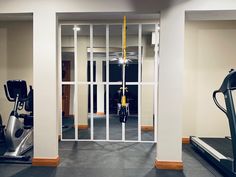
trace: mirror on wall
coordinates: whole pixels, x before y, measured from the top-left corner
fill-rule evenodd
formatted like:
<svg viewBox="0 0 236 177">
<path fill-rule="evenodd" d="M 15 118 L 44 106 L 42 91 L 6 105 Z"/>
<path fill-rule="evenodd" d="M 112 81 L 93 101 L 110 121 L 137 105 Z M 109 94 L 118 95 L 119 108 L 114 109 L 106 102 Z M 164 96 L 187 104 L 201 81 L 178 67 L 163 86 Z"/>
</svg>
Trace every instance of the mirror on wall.
<svg viewBox="0 0 236 177">
<path fill-rule="evenodd" d="M 61 92 L 62 98 L 62 122 L 61 120 L 62 126 L 62 139 L 75 139 L 75 119 L 74 100 L 74 89 L 75 89 L 74 85 L 69 82 L 74 82 L 75 78 L 75 72 L 74 47 L 74 29 L 73 31 L 74 26 L 72 25 L 66 25 L 61 27 L 61 70 L 62 94 Z"/>
<path fill-rule="evenodd" d="M 156 24 L 127 24 L 127 35 L 126 86 L 128 110 L 128 121 L 122 126 L 119 115 L 121 95 L 122 71 L 122 43 L 123 39 L 122 34 L 123 32 L 121 24 L 66 24 L 61 26 L 61 72 L 62 76 L 61 80 L 62 90 L 62 139 L 73 139 L 79 141 L 89 140 L 96 141 L 126 141 L 137 142 L 144 141 L 151 142 L 155 141 L 155 130 L 156 116 L 155 110 L 157 86 L 155 82 L 157 78 L 155 75 L 157 69 L 156 64 L 155 40 Z"/>
<path fill-rule="evenodd" d="M 74 96 L 74 86 L 70 85 L 62 85 L 62 139 L 75 139 L 75 131 L 74 106 L 74 100 L 73 102 Z"/>
<path fill-rule="evenodd" d="M 73 31 L 74 26 L 72 25 L 66 25 L 61 27 L 61 52 L 62 50 L 61 59 L 62 59 L 61 64 L 62 81 L 65 82 L 75 81 L 74 80 L 75 76 L 74 72 L 75 68 L 74 51 L 74 29 Z"/>
</svg>

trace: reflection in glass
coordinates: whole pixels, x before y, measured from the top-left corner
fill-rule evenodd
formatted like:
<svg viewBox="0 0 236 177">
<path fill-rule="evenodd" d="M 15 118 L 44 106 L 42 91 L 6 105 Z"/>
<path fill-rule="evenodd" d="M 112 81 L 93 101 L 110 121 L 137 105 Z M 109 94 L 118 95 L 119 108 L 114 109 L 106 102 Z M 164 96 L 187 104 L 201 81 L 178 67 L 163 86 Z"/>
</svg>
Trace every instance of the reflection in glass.
<svg viewBox="0 0 236 177">
<path fill-rule="evenodd" d="M 96 77 L 95 81 L 98 82 L 105 82 L 106 80 L 105 71 L 106 73 L 106 68 L 103 67 L 104 64 L 106 60 L 106 26 L 104 25 L 94 25 L 93 28 L 93 57 L 95 61 L 96 59 Z"/>
<path fill-rule="evenodd" d="M 90 107 L 90 86 L 87 84 L 79 84 L 78 87 L 78 139 L 90 139 L 91 134 L 90 129 L 90 116 L 88 107 L 89 109 Z"/>
<path fill-rule="evenodd" d="M 126 77 L 126 82 L 138 82 L 138 25 L 127 25 L 127 53 L 126 51 L 127 56 L 127 60 Z"/>
<path fill-rule="evenodd" d="M 106 86 L 103 84 L 97 84 L 99 85 L 94 85 L 93 88 L 94 96 L 93 101 L 94 99 L 93 106 L 94 110 L 93 114 L 94 126 L 94 139 L 106 139 L 106 111 L 105 113 L 106 105 Z"/>
<path fill-rule="evenodd" d="M 109 81 L 112 82 L 117 82 L 122 81 L 122 68 L 120 63 L 119 60 L 122 56 L 122 25 L 110 25 L 109 28 Z"/>
<path fill-rule="evenodd" d="M 141 88 L 141 140 L 144 141 L 153 141 L 154 139 L 154 100 L 154 86 L 152 85 L 142 85 Z"/>
<path fill-rule="evenodd" d="M 80 29 L 78 30 L 77 31 L 77 63 L 78 77 L 78 81 L 81 82 L 85 82 L 90 81 L 90 77 L 88 77 L 88 60 L 90 60 L 90 26 L 88 25 L 78 25 L 76 26 Z"/>
<path fill-rule="evenodd" d="M 91 61 L 88 61 L 87 64 L 87 81 L 90 82 L 91 80 L 91 66 L 90 65 Z M 93 61 L 93 82 L 95 82 L 96 78 L 96 61 Z"/>
<path fill-rule="evenodd" d="M 61 55 L 62 61 L 62 81 L 74 81 L 74 67 L 75 69 L 74 62 L 74 34 L 73 25 L 62 25 L 61 30 L 61 51 L 62 51 Z"/>
<path fill-rule="evenodd" d="M 62 85 L 62 139 L 74 139 L 75 137 L 74 120 L 74 101 L 73 103 L 74 95 L 74 86 L 70 85 Z"/>
<path fill-rule="evenodd" d="M 127 85 L 128 90 L 127 94 L 128 114 L 128 119 L 125 127 L 125 131 L 126 137 L 125 135 L 125 140 L 138 140 L 138 115 L 137 117 L 138 111 L 138 86 L 136 85 L 129 85 L 128 87 Z M 121 140 L 122 136 L 122 125 L 119 120 L 118 109 L 119 111 L 120 105 L 120 101 L 121 97 L 120 86 L 118 85 L 113 85 L 109 87 L 109 108 L 110 116 L 109 114 L 110 130 L 110 139 L 113 140 Z"/>
<path fill-rule="evenodd" d="M 127 86 L 127 92 L 128 90 L 126 97 L 127 95 L 128 113 L 128 119 L 126 123 L 125 130 L 125 140 L 138 140 L 138 86 L 136 85 L 131 85 Z"/>
<path fill-rule="evenodd" d="M 154 82 L 155 80 L 154 78 L 155 74 L 154 70 L 155 62 L 154 64 L 155 58 L 155 50 L 154 52 L 155 46 L 155 25 L 153 24 L 144 24 L 146 25 L 142 25 L 142 46 L 143 50 L 142 59 L 142 74 L 141 81 L 144 82 Z"/>
<path fill-rule="evenodd" d="M 109 114 L 109 134 L 110 140 L 122 140 L 122 125 L 119 120 L 118 110 L 121 97 L 120 89 L 121 85 L 119 85 L 122 80 L 122 64 L 120 60 L 122 57 L 122 25 L 109 25 L 109 66 L 106 65 L 106 25 L 93 25 L 93 36 L 90 36 L 90 25 L 61 25 L 61 52 L 62 79 L 63 83 L 62 88 L 62 139 L 75 139 L 75 127 L 78 128 L 78 139 L 91 139 L 91 114 L 93 118 L 93 138 L 96 140 L 106 139 L 106 105 L 106 94 L 108 94 Z M 140 86 L 128 82 L 138 82 L 139 65 L 138 64 L 138 37 L 139 25 L 129 24 L 127 27 L 127 59 L 128 61 L 126 70 L 127 94 L 127 100 L 129 115 L 128 120 L 125 126 L 125 140 L 138 140 L 138 111 L 140 111 L 141 141 L 154 141 L 154 98 L 155 54 L 154 50 L 155 46 L 155 24 L 145 24 L 141 25 L 142 29 L 141 57 Z M 90 45 L 91 37 L 93 37 L 93 64 L 91 61 L 91 47 Z M 106 86 L 106 74 L 109 74 L 109 81 Z M 70 81 L 74 81 L 77 77 L 77 81 L 72 85 L 68 85 Z M 76 84 L 78 89 L 76 93 L 76 99 L 74 93 Z M 138 110 L 138 101 L 140 98 L 140 110 Z M 93 85 L 93 95 L 91 95 L 91 85 Z M 76 41 L 74 41 L 74 34 L 76 34 Z M 105 92 L 109 86 L 109 93 Z M 138 88 L 140 88 L 140 95 L 138 95 Z M 75 60 L 75 52 L 77 52 L 77 57 Z M 94 84 L 90 83 L 92 77 Z M 75 48 L 74 43 L 77 43 L 77 48 Z M 77 107 L 74 107 L 74 101 Z"/>
<path fill-rule="evenodd" d="M 109 130 L 110 128 L 109 133 L 110 140 L 121 140 L 122 138 L 122 124 L 120 122 L 118 113 L 118 109 L 119 97 L 120 85 L 112 85 L 110 86 L 109 87 Z"/>
</svg>

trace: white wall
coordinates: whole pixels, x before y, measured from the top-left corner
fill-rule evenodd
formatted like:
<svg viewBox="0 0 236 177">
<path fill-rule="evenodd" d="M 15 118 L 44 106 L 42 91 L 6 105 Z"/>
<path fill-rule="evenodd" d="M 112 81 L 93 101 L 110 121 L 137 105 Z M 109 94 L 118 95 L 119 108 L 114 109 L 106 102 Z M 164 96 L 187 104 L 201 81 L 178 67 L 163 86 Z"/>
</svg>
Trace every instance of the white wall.
<svg viewBox="0 0 236 177">
<path fill-rule="evenodd" d="M 23 21 L 21 22 L 0 22 L 0 69 L 0 99 L 0 108 L 1 108 L 0 112 L 3 118 L 4 124 L 6 124 L 11 110 L 14 104 L 9 102 L 6 98 L 5 93 L 3 87 L 7 80 L 26 80 L 28 85 L 33 85 L 33 31 L 32 22 Z"/>
<path fill-rule="evenodd" d="M 184 101 L 184 105 L 183 136 L 195 135 L 200 136 L 223 136 L 229 135 L 228 121 L 224 113 L 219 110 L 215 105 L 212 98 L 213 91 L 219 88 L 224 78 L 228 73 L 229 70 L 236 67 L 236 47 L 235 43 L 236 39 L 236 21 L 187 21 L 185 29 L 185 63 Z M 220 97 L 221 102 L 224 106 L 224 100 Z"/>
<path fill-rule="evenodd" d="M 8 75 L 8 79 L 21 79 L 26 80 L 29 85 L 33 85 L 33 78 L 32 76 L 33 70 L 33 25 L 32 20 L 31 22 L 20 22 L 10 23 L 8 30 L 8 39 L 7 43 L 8 47 L 7 65 L 8 71 L 7 69 Z"/>
<path fill-rule="evenodd" d="M 7 119 L 10 113 L 9 111 L 11 110 L 9 108 L 10 104 L 7 100 L 5 94 L 3 87 L 4 84 L 7 79 L 7 29 L 2 27 L 0 29 L 0 109 L 0 113 L 2 117 L 3 121 L 3 124 L 6 125 Z"/>
</svg>

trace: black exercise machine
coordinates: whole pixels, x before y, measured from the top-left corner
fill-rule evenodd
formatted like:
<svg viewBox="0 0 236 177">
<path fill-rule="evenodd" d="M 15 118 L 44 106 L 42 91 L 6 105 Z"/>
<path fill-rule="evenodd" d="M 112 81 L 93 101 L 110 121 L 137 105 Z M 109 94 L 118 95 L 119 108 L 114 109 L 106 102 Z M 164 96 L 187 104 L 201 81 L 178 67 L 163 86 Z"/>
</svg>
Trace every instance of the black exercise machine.
<svg viewBox="0 0 236 177">
<path fill-rule="evenodd" d="M 0 117 L 0 143 L 6 142 L 5 141 L 5 133 L 4 135 L 5 126 L 3 124 L 1 114 Z"/>
<path fill-rule="evenodd" d="M 28 94 L 27 90 L 27 86 L 26 81 L 20 80 L 9 80 L 5 86 L 4 84 L 5 93 L 7 98 L 9 102 L 14 102 L 14 106 L 11 112 L 9 117 L 8 122 L 4 131 L 5 137 L 5 141 L 7 149 L 3 156 L 0 156 L 0 162 L 30 161 L 30 156 L 25 155 L 26 152 L 33 148 L 33 91 L 31 86 Z M 24 108 L 26 112 L 30 112 L 30 114 L 19 114 L 17 110 L 21 110 Z"/>
<path fill-rule="evenodd" d="M 194 136 L 190 137 L 190 142 L 193 146 L 199 152 L 218 167 L 228 176 L 236 176 L 236 117 L 234 103 L 232 95 L 232 91 L 236 89 L 236 72 L 235 70 L 231 70 L 224 80 L 219 90 L 214 91 L 213 94 L 213 99 L 216 105 L 220 110 L 224 112 L 228 119 L 230 130 L 231 138 L 225 137 L 227 138 L 199 138 Z M 217 100 L 216 96 L 219 92 L 220 93 L 224 95 L 225 102 L 226 108 L 222 107 Z"/>
</svg>

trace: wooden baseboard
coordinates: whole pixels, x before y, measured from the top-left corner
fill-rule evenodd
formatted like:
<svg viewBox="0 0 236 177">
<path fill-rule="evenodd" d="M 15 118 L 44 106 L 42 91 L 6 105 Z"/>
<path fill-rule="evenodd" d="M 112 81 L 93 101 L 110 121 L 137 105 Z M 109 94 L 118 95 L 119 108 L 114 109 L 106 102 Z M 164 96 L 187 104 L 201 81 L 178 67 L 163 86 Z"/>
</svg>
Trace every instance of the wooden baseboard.
<svg viewBox="0 0 236 177">
<path fill-rule="evenodd" d="M 178 162 L 164 161 L 160 161 L 156 160 L 155 163 L 155 167 L 158 169 L 174 170 L 183 170 L 183 162 Z"/>
<path fill-rule="evenodd" d="M 51 166 L 55 167 L 59 165 L 60 161 L 60 158 L 58 157 L 54 159 L 44 158 L 33 158 L 32 161 L 32 166 Z"/>
<path fill-rule="evenodd" d="M 182 138 L 182 144 L 190 144 L 190 138 Z"/>
<path fill-rule="evenodd" d="M 88 125 L 78 125 L 78 128 L 81 129 L 88 129 L 89 128 Z"/>
<path fill-rule="evenodd" d="M 105 113 L 103 112 L 98 112 L 95 114 L 100 115 L 105 115 Z"/>
<path fill-rule="evenodd" d="M 153 131 L 154 129 L 154 127 L 152 126 L 141 126 L 141 130 L 144 131 Z"/>
</svg>

